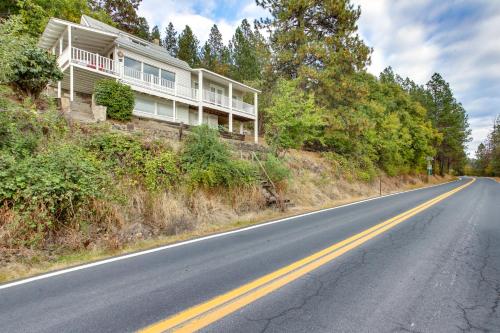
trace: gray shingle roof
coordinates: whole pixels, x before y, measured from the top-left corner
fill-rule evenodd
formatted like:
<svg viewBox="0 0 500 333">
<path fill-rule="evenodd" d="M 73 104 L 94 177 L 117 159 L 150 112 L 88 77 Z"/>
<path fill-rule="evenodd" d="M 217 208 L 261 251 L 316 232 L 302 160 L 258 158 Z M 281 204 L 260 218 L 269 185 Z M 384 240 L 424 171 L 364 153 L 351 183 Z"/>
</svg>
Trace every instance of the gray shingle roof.
<svg viewBox="0 0 500 333">
<path fill-rule="evenodd" d="M 171 65 L 191 71 L 191 67 L 186 62 L 171 56 L 166 49 L 160 46 L 129 34 L 109 25 L 90 17 L 86 15 L 82 15 L 82 24 L 87 23 L 90 27 L 107 32 L 118 34 L 117 42 L 120 46 L 143 55 Z"/>
</svg>

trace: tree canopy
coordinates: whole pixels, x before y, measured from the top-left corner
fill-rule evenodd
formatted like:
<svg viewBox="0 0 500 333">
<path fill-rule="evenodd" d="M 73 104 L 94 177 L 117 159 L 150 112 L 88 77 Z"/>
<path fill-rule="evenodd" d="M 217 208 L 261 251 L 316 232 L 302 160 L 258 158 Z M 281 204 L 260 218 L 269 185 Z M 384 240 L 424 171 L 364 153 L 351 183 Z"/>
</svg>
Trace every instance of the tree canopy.
<svg viewBox="0 0 500 333">
<path fill-rule="evenodd" d="M 172 55 L 187 62 L 192 67 L 202 67 L 250 85 L 262 91 L 259 103 L 259 127 L 273 147 L 281 151 L 297 148 L 326 152 L 356 161 L 370 168 L 377 167 L 389 174 L 425 171 L 427 157 L 433 157 L 435 171 L 441 173 L 462 173 L 467 160 L 465 149 L 471 137 L 466 110 L 455 96 L 449 84 L 439 73 L 435 73 L 425 85 L 417 84 L 410 78 L 402 78 L 389 66 L 377 78 L 367 72 L 372 50 L 359 36 L 357 25 L 362 9 L 348 0 L 321 1 L 317 0 L 288 1 L 284 0 L 256 0 L 257 5 L 268 11 L 268 17 L 252 23 L 244 18 L 226 42 L 216 23 L 212 26 L 207 40 L 203 44 L 187 24 L 179 35 L 171 21 L 162 32 L 156 24 L 150 31 L 148 22 L 136 12 L 142 0 L 22 0 L 4 2 L 0 6 L 0 10 L 14 16 L 18 24 L 2 26 L 5 36 L 0 36 L 0 79 L 4 79 L 13 68 L 12 63 L 24 48 L 22 42 L 16 43 L 9 36 L 28 33 L 36 37 L 42 32 L 49 17 L 54 16 L 76 22 L 82 14 L 90 15 L 147 40 L 157 40 Z M 496 172 L 498 119 L 491 136 L 478 148 L 476 168 L 486 175 Z"/>
<path fill-rule="evenodd" d="M 187 24 L 185 28 L 180 34 L 178 40 L 178 44 L 177 57 L 182 60 L 186 61 L 190 66 L 195 67 L 199 66 L 200 60 L 198 51 L 199 47 L 199 42 L 197 38 L 193 33 L 190 27 Z"/>
</svg>

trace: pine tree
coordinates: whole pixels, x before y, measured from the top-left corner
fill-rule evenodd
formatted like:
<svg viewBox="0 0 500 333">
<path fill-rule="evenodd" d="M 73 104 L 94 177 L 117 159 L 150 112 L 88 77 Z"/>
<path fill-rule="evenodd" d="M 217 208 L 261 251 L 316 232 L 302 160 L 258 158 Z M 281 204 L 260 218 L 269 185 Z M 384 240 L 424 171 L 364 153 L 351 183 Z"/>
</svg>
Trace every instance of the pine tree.
<svg viewBox="0 0 500 333">
<path fill-rule="evenodd" d="M 144 39 L 149 39 L 149 27 L 147 21 L 144 17 L 139 17 L 137 11 L 142 0 L 90 0 L 88 1 L 90 8 L 94 11 L 105 11 L 117 25 L 119 29 L 137 36 Z"/>
<path fill-rule="evenodd" d="M 201 61 L 201 65 L 205 68 L 223 75 L 227 75 L 229 71 L 229 65 L 230 61 L 229 50 L 224 44 L 222 36 L 216 24 L 214 24 L 211 29 L 208 40 L 204 45 L 202 49 Z"/>
<path fill-rule="evenodd" d="M 174 27 L 171 21 L 169 23 L 165 31 L 165 38 L 162 45 L 163 45 L 170 54 L 171 55 L 175 57 L 177 56 L 178 49 L 177 32 Z"/>
<path fill-rule="evenodd" d="M 461 171 L 465 165 L 467 159 L 465 151 L 467 142 L 470 141 L 470 132 L 467 113 L 461 104 L 457 102 L 449 85 L 440 74 L 434 73 L 427 85 L 427 91 L 429 95 L 429 99 L 427 106 L 429 117 L 433 125 L 441 135 L 442 139 L 435 143 L 437 154 L 435 161 L 439 165 L 439 170 L 442 175 L 452 169 Z"/>
<path fill-rule="evenodd" d="M 193 33 L 190 27 L 187 24 L 185 28 L 179 36 L 178 43 L 178 50 L 177 57 L 182 60 L 186 61 L 191 67 L 195 67 L 199 66 L 200 62 L 199 57 L 199 41 Z"/>
<path fill-rule="evenodd" d="M 158 40 L 160 46 L 162 43 L 160 31 L 158 26 L 156 24 L 151 31 L 150 39 L 154 42 L 156 40 Z"/>
<path fill-rule="evenodd" d="M 241 81 L 251 81 L 259 79 L 261 74 L 261 70 L 256 48 L 255 47 L 255 41 L 253 32 L 250 25 L 246 19 L 244 19 L 239 27 L 237 27 L 236 31 L 231 41 L 231 55 L 233 67 L 231 76 L 236 80 Z"/>
</svg>

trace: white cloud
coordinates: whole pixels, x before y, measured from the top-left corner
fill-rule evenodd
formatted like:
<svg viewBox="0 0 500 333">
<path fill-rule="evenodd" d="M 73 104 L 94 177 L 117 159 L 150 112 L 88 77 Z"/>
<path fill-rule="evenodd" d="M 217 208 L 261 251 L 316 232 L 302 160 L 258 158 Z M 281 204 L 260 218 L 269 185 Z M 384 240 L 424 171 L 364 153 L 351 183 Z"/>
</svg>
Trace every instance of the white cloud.
<svg viewBox="0 0 500 333">
<path fill-rule="evenodd" d="M 361 7 L 362 13 L 359 23 L 360 33 L 367 43 L 374 48 L 371 65 L 369 71 L 376 75 L 387 66 L 392 66 L 395 71 L 404 77 L 408 76 L 418 83 L 423 84 L 429 79 L 433 72 L 440 72 L 450 84 L 456 95 L 468 112 L 474 140 L 469 146 L 469 153 L 474 152 L 479 142 L 484 140 L 492 125 L 492 120 L 496 113 L 500 112 L 500 100 L 497 96 L 500 86 L 500 45 L 497 41 L 500 28 L 500 2 L 464 0 L 458 2 L 454 1 L 406 0 L 398 1 L 378 0 L 355 0 Z"/>
<path fill-rule="evenodd" d="M 158 25 L 162 34 L 170 21 L 178 32 L 182 31 L 186 25 L 190 26 L 202 44 L 207 40 L 210 32 L 210 28 L 216 23 L 226 43 L 231 39 L 237 26 L 240 24 L 243 18 L 247 18 L 250 22 L 265 15 L 265 11 L 261 8 L 257 6 L 253 0 L 248 0 L 245 2 L 241 2 L 234 0 L 225 1 L 223 5 L 220 1 L 210 0 L 186 0 L 182 1 L 162 0 L 144 0 L 140 6 L 139 11 L 139 15 L 144 16 L 151 26 Z M 216 15 L 216 12 L 222 8 L 224 15 Z"/>
</svg>

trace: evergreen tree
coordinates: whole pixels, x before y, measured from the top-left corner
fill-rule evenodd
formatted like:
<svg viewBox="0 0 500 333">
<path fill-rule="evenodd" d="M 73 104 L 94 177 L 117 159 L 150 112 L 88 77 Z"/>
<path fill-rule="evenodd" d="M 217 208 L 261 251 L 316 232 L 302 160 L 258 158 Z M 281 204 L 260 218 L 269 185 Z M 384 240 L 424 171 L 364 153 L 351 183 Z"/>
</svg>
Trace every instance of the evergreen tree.
<svg viewBox="0 0 500 333">
<path fill-rule="evenodd" d="M 178 49 L 177 42 L 178 44 L 177 37 L 177 32 L 174 27 L 171 21 L 169 23 L 165 31 L 165 38 L 162 45 L 163 45 L 170 54 L 171 55 L 175 57 L 177 56 Z"/>
<path fill-rule="evenodd" d="M 107 13 L 115 23 L 119 29 L 137 36 L 144 39 L 149 39 L 149 26 L 146 19 L 144 17 L 140 17 L 137 12 L 139 6 L 142 0 L 90 0 L 88 1 L 90 8 L 94 11 L 103 11 Z"/>
<path fill-rule="evenodd" d="M 493 125 L 493 129 L 492 129 L 484 143 L 480 143 L 477 149 L 476 154 L 476 159 L 474 165 L 476 175 L 485 176 L 500 176 L 500 115 L 497 115 Z"/>
<path fill-rule="evenodd" d="M 468 121 L 468 117 L 465 110 L 461 104 L 457 102 L 448 84 L 439 73 L 435 73 L 427 84 L 427 89 L 429 96 L 429 100 L 427 106 L 430 118 L 434 126 L 441 135 L 441 140 L 435 143 L 437 154 L 435 161 L 438 164 L 440 173 L 443 174 L 450 171 L 450 169 L 454 169 L 460 172 L 466 164 L 466 144 L 470 139 L 470 131 Z"/>
<path fill-rule="evenodd" d="M 227 75 L 229 71 L 229 66 L 230 60 L 229 51 L 227 47 L 223 43 L 222 35 L 219 30 L 216 24 L 214 24 L 211 29 L 208 40 L 204 45 L 202 49 L 201 64 L 203 67 L 223 75 Z"/>
<path fill-rule="evenodd" d="M 190 27 L 187 24 L 185 28 L 179 36 L 178 43 L 178 50 L 177 57 L 182 60 L 186 61 L 191 67 L 195 67 L 199 66 L 200 62 L 199 57 L 199 41 L 193 33 Z"/>
<path fill-rule="evenodd" d="M 158 26 L 156 25 L 152 28 L 150 39 L 154 42 L 156 40 L 158 40 L 160 46 L 162 45 L 162 41 L 160 31 Z"/>
<path fill-rule="evenodd" d="M 364 70 L 369 61 L 371 49 L 367 47 L 357 34 L 357 21 L 361 13 L 359 7 L 354 7 L 349 1 L 341 0 L 324 1 L 320 0 L 288 1 L 284 0 L 257 0 L 258 4 L 269 11 L 270 17 L 261 21 L 260 25 L 270 30 L 270 41 L 273 52 L 272 61 L 274 73 L 287 79 L 300 79 L 302 89 L 315 91 L 316 101 L 327 108 L 324 136 L 321 145 L 326 145 L 329 149 L 350 152 L 357 148 L 353 144 L 357 139 L 358 134 L 364 130 L 365 122 L 361 113 L 357 112 L 357 105 L 367 97 L 366 83 L 360 71 Z"/>
<path fill-rule="evenodd" d="M 254 42 L 254 36 L 250 25 L 246 19 L 244 19 L 239 27 L 237 27 L 236 31 L 231 41 L 231 53 L 233 69 L 232 70 L 232 78 L 239 81 L 251 81 L 259 79 L 261 74 L 261 70 Z"/>
</svg>

